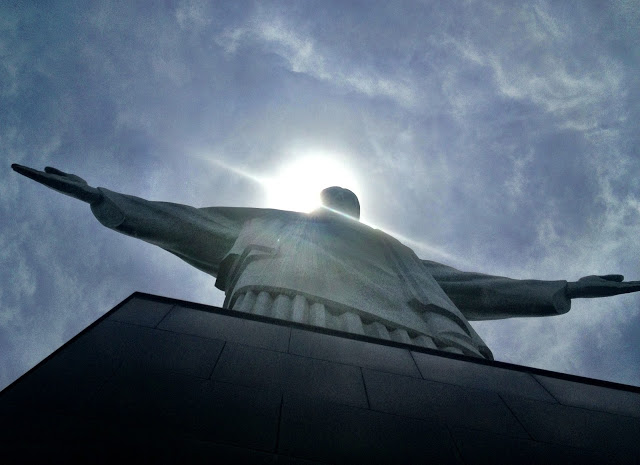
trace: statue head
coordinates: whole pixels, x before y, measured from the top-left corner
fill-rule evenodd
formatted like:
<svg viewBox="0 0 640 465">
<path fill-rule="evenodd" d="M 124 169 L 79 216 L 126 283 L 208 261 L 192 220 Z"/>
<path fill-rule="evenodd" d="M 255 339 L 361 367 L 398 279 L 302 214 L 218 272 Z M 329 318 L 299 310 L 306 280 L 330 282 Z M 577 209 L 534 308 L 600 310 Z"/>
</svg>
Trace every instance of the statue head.
<svg viewBox="0 0 640 465">
<path fill-rule="evenodd" d="M 321 191 L 321 202 L 322 206 L 346 215 L 358 220 L 360 217 L 360 205 L 357 196 L 350 190 L 336 186 L 332 186 Z"/>
</svg>

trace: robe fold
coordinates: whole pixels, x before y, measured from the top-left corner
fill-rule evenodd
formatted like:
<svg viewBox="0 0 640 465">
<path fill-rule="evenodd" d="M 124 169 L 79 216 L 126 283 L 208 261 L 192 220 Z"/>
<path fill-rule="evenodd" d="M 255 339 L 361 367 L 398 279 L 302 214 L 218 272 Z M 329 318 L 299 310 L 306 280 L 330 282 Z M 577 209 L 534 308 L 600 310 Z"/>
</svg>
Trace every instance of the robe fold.
<svg viewBox="0 0 640 465">
<path fill-rule="evenodd" d="M 435 262 L 419 259 L 412 250 L 390 235 L 339 215 L 318 215 L 269 209 L 222 207 L 197 208 L 173 203 L 149 201 L 99 188 L 104 198 L 91 206 L 92 212 L 102 224 L 117 231 L 156 245 L 176 255 L 191 265 L 217 278 L 215 285 L 226 293 L 224 307 L 319 326 L 492 359 L 492 353 L 467 321 L 515 317 L 556 315 L 570 311 L 570 301 L 566 296 L 566 281 L 519 280 L 462 271 Z"/>
</svg>

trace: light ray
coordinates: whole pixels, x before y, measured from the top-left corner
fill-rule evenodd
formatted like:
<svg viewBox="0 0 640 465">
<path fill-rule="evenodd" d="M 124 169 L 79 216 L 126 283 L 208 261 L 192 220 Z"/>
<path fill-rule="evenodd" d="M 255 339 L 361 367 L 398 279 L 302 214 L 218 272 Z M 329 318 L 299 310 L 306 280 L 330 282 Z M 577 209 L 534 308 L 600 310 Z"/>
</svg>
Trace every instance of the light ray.
<svg viewBox="0 0 640 465">
<path fill-rule="evenodd" d="M 239 175 L 260 185 L 264 187 L 268 185 L 273 180 L 267 177 L 255 175 L 247 171 L 238 168 L 221 161 L 217 159 L 206 158 L 206 160 L 223 168 L 235 174 Z"/>
<path fill-rule="evenodd" d="M 321 207 L 352 221 L 358 221 L 363 224 L 370 227 L 381 231 L 397 239 L 404 244 L 414 249 L 414 251 L 417 249 L 424 251 L 430 254 L 433 254 L 454 262 L 462 263 L 462 261 L 456 257 L 424 242 L 420 242 L 388 229 L 363 220 L 362 219 L 358 220 L 344 213 L 326 206 L 321 206 Z"/>
</svg>

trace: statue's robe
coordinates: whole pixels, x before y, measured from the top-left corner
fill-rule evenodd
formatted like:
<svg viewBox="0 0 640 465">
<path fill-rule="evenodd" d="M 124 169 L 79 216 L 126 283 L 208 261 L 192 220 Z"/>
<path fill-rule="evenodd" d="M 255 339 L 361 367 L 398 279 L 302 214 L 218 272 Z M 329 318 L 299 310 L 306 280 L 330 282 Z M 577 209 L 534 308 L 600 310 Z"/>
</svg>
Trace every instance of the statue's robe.
<svg viewBox="0 0 640 465">
<path fill-rule="evenodd" d="M 467 321 L 516 317 L 558 315 L 570 310 L 570 301 L 566 296 L 566 281 L 519 280 L 462 271 L 435 262 L 419 259 L 412 250 L 384 232 L 334 214 L 317 215 L 269 209 L 223 207 L 197 208 L 173 203 L 149 201 L 100 188 L 104 198 L 90 207 L 102 225 L 159 246 L 199 269 L 217 278 L 215 285 L 226 293 L 224 307 L 232 309 L 444 350 L 493 359 L 492 353 Z"/>
</svg>

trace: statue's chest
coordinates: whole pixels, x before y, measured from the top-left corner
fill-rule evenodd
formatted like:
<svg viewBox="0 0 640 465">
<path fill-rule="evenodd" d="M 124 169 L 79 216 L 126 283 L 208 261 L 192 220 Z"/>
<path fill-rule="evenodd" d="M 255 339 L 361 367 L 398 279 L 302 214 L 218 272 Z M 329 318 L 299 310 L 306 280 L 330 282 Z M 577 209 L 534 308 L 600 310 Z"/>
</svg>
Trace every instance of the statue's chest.
<svg viewBox="0 0 640 465">
<path fill-rule="evenodd" d="M 306 273 L 311 273 L 318 267 L 320 272 L 327 262 L 358 263 L 364 267 L 388 268 L 388 255 L 385 251 L 385 243 L 381 233 L 358 223 L 348 223 L 307 220 L 287 221 L 260 218 L 247 222 L 244 226 L 230 253 L 236 256 L 262 254 L 282 266 L 286 264 L 289 268 L 304 269 Z"/>
</svg>

